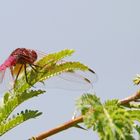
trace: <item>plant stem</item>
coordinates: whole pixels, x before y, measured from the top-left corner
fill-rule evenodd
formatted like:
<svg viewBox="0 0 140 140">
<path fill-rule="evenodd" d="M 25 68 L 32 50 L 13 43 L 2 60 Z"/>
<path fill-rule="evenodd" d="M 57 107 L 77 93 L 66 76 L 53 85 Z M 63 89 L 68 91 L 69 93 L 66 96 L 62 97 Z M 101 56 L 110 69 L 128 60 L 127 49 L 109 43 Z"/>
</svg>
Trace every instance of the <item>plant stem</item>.
<svg viewBox="0 0 140 140">
<path fill-rule="evenodd" d="M 140 99 L 140 90 L 139 90 L 134 94 L 121 100 L 119 100 L 119 103 L 123 105 L 127 104 L 133 101 L 135 101 L 139 99 Z"/>
<path fill-rule="evenodd" d="M 45 132 L 44 132 L 33 138 L 35 140 L 42 140 L 48 137 L 60 132 L 72 127 L 77 125 L 79 123 L 83 122 L 83 117 L 82 115 L 65 123 L 59 126 Z M 131 101 L 135 101 L 139 99 L 140 99 L 140 91 L 139 89 L 136 93 L 130 96 L 123 99 L 119 100 L 119 104 L 125 105 L 130 103 Z"/>
<path fill-rule="evenodd" d="M 48 131 L 44 132 L 39 135 L 33 138 L 36 140 L 43 140 L 43 139 L 55 134 L 62 131 L 74 126 L 77 126 L 75 125 L 81 122 L 83 122 L 83 116 L 80 116 L 67 122 L 59 126 Z"/>
</svg>

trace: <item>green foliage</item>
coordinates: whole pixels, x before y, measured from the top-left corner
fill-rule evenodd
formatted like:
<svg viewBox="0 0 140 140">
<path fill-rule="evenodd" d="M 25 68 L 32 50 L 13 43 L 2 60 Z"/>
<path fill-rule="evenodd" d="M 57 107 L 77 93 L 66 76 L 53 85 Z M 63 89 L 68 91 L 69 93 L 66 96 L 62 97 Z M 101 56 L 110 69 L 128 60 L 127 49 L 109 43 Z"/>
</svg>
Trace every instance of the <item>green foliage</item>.
<svg viewBox="0 0 140 140">
<path fill-rule="evenodd" d="M 37 62 L 36 65 L 38 65 L 38 68 L 36 70 L 40 72 L 37 72 L 32 69 L 28 74 L 28 79 L 31 85 L 29 85 L 26 81 L 25 76 L 21 77 L 21 79 L 17 81 L 16 85 L 15 92 L 23 92 L 24 90 L 30 88 L 32 84 L 33 85 L 38 82 L 41 82 L 48 79 L 54 76 L 56 76 L 64 72 L 70 71 L 71 70 L 75 71 L 76 70 L 87 71 L 89 68 L 83 64 L 79 62 L 67 62 L 60 60 L 63 58 L 70 55 L 74 52 L 73 50 L 69 50 L 65 49 L 67 50 L 63 50 L 57 53 L 50 54 L 44 57 Z"/>
<path fill-rule="evenodd" d="M 1 101 L 0 106 L 0 135 L 4 134 L 8 131 L 27 120 L 35 118 L 41 115 L 43 113 L 36 110 L 28 110 L 22 111 L 18 114 L 14 114 L 14 110 L 21 104 L 26 101 L 33 98 L 45 93 L 47 91 L 41 90 L 36 90 L 33 88 L 36 83 L 41 82 L 50 78 L 58 75 L 65 72 L 73 72 L 77 70 L 86 71 L 90 69 L 85 65 L 79 62 L 75 62 L 65 61 L 62 59 L 68 56 L 71 56 L 74 51 L 67 49 L 56 53 L 49 54 L 43 57 L 38 61 L 34 64 L 37 66 L 35 69 L 27 69 L 27 76 L 29 84 L 27 83 L 26 78 L 24 74 L 18 79 L 15 85 L 15 88 L 10 91 L 5 93 Z M 140 128 L 139 124 L 140 120 L 140 104 L 135 104 L 133 103 L 126 106 L 120 105 L 117 100 L 109 100 L 104 103 L 101 102 L 99 98 L 95 95 L 89 94 L 84 94 L 77 102 L 77 107 L 78 109 L 84 117 L 84 122 L 85 126 L 89 129 L 91 128 L 98 133 L 101 140 L 134 140 L 134 134 L 133 136 L 134 129 L 138 134 L 140 137 Z M 138 85 L 140 82 L 140 77 L 138 74 L 134 81 L 134 83 Z"/>
<path fill-rule="evenodd" d="M 45 56 L 37 62 L 37 65 L 43 66 L 48 65 L 46 66 L 54 64 L 60 60 L 61 60 L 66 57 L 69 56 L 71 56 L 74 52 L 74 50 L 66 49 L 59 52 L 50 54 L 49 54 Z"/>
<path fill-rule="evenodd" d="M 135 85 L 139 85 L 140 83 L 140 75 L 138 73 L 135 78 L 134 77 L 133 81 Z"/>
<path fill-rule="evenodd" d="M 87 128 L 91 128 L 98 133 L 99 136 L 101 140 L 134 140 L 133 132 L 135 128 L 138 132 L 139 133 L 140 131 L 139 126 L 135 127 L 135 123 L 136 121 L 140 122 L 140 110 L 138 109 L 133 109 L 127 108 L 119 104 L 118 105 L 118 100 L 109 100 L 104 103 L 101 103 L 100 99 L 95 95 L 89 94 L 84 94 L 77 102 L 77 106 L 78 108 L 84 116 L 84 124 L 85 124 Z"/>
<path fill-rule="evenodd" d="M 4 103 L 1 105 L 0 110 L 0 123 L 5 120 L 6 120 L 10 113 L 18 106 L 23 102 L 24 102 L 24 101 L 39 95 L 44 93 L 46 91 L 39 90 L 35 91 L 37 90 L 30 90 L 28 91 L 23 92 L 20 94 L 16 94 L 6 93 L 4 97 Z"/>
<path fill-rule="evenodd" d="M 29 110 L 21 111 L 22 112 L 15 115 L 13 114 L 14 109 L 16 108 L 22 103 L 32 98 L 42 94 L 46 92 L 43 90 L 32 90 L 34 85 L 38 82 L 42 82 L 47 79 L 60 74 L 64 72 L 70 71 L 75 72 L 73 71 L 78 70 L 85 71 L 89 69 L 88 67 L 84 65 L 79 62 L 66 62 L 62 60 L 64 58 L 71 55 L 75 51 L 67 49 L 56 53 L 49 54 L 43 57 L 38 61 L 37 61 L 35 65 L 38 66 L 34 69 L 28 69 L 27 72 L 27 76 L 28 80 L 31 85 L 27 84 L 26 78 L 24 74 L 19 77 L 15 84 L 15 88 L 10 91 L 5 93 L 1 101 L 0 106 L 0 135 L 2 135 L 11 129 L 22 123 L 27 120 L 38 117 L 38 116 L 42 114 L 41 112 Z M 11 116 L 12 113 L 14 117 L 9 117 Z"/>
<path fill-rule="evenodd" d="M 6 121 L 1 122 L 0 129 L 0 135 L 2 135 L 11 129 L 20 124 L 23 122 L 26 122 L 24 121 L 28 120 L 32 118 L 36 118 L 36 117 L 41 115 L 43 113 L 36 111 L 38 110 L 34 111 L 30 110 L 25 110 L 23 113 L 23 111 L 15 116 L 14 116 L 11 118 L 10 118 Z"/>
<path fill-rule="evenodd" d="M 25 112 L 21 112 L 21 113 L 16 115 L 16 117 L 14 114 L 14 117 L 10 119 L 9 117 L 15 108 L 19 106 L 20 104 L 29 99 L 44 93 L 46 91 L 38 90 L 27 90 L 29 91 L 25 91 L 19 94 L 9 93 L 7 92 L 4 96 L 4 100 L 2 104 L 1 102 L 0 111 L 0 135 L 4 135 L 3 134 L 17 125 L 24 122 L 25 121 L 32 118 L 36 118 L 37 116 L 41 115 L 41 112 L 35 111 L 30 111 L 26 110 Z"/>
<path fill-rule="evenodd" d="M 139 137 L 140 140 L 140 126 L 139 125 L 135 125 L 135 128 L 138 133 Z"/>
</svg>

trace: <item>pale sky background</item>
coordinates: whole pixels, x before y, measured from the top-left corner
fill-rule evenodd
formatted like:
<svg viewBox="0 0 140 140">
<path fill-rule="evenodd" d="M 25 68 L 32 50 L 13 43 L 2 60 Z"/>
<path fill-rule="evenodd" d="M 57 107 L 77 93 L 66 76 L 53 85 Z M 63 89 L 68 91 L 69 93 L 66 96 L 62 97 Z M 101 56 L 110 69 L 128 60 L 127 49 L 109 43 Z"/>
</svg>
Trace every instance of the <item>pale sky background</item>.
<svg viewBox="0 0 140 140">
<path fill-rule="evenodd" d="M 136 91 L 139 87 L 133 85 L 132 80 L 137 73 L 140 73 L 140 15 L 139 17 L 140 9 L 140 0 L 119 0 L 115 1 L 111 0 L 45 0 L 4 0 L 6 1 L 0 1 L 0 63 L 2 63 L 15 48 L 22 47 L 36 49 L 48 53 L 59 51 L 66 48 L 75 49 L 76 53 L 71 58 L 71 60 L 77 60 L 83 62 L 96 71 L 98 76 L 98 80 L 94 86 L 94 90 L 101 99 L 103 101 L 107 99 L 117 98 L 121 99 Z M 31 100 L 25 103 L 18 108 L 18 111 L 28 108 L 33 109 L 37 109 L 43 112 L 43 115 L 34 120 L 30 120 L 10 131 L 0 138 L 2 140 L 26 140 L 32 136 L 36 135 L 43 131 L 53 128 L 71 119 L 74 110 L 75 100 L 82 95 L 83 91 L 71 91 L 46 89 L 47 93 Z M 90 131 L 85 131 L 73 128 L 48 138 L 48 140 L 76 140 L 77 138 L 80 140 L 89 140 L 98 139 L 97 134 Z"/>
</svg>

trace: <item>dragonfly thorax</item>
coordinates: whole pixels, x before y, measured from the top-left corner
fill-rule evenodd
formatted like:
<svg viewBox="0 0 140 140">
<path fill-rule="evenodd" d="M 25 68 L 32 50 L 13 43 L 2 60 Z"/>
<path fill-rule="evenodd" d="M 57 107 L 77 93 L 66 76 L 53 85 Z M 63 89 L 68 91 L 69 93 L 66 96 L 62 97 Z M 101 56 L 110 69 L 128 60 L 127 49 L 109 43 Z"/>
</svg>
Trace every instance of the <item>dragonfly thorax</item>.
<svg viewBox="0 0 140 140">
<path fill-rule="evenodd" d="M 37 53 L 33 50 L 28 49 L 24 48 L 18 48 L 12 52 L 11 55 L 12 56 L 14 56 L 16 60 L 16 63 L 23 64 L 33 64 L 37 59 Z"/>
</svg>

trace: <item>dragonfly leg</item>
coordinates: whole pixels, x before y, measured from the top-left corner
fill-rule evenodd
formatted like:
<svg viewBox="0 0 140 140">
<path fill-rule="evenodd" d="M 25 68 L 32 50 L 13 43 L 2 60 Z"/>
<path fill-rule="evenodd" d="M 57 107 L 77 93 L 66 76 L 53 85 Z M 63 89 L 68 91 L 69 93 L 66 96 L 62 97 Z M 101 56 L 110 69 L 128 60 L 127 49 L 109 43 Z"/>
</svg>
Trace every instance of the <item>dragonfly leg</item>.
<svg viewBox="0 0 140 140">
<path fill-rule="evenodd" d="M 32 66 L 40 68 L 44 68 L 43 67 L 35 64 L 31 64 Z"/>
<path fill-rule="evenodd" d="M 43 72 L 39 71 L 35 68 L 39 68 L 42 69 L 43 67 L 33 64 L 29 64 L 30 67 L 36 72 L 41 73 L 45 73 Z"/>
<path fill-rule="evenodd" d="M 29 64 L 30 67 L 36 72 L 38 72 L 35 67 L 32 67 L 35 65 Z"/>
<path fill-rule="evenodd" d="M 25 65 L 24 63 L 24 69 L 26 81 L 30 86 L 35 87 L 28 81 L 27 72 L 26 63 Z"/>
<path fill-rule="evenodd" d="M 22 64 L 21 67 L 20 67 L 16 77 L 14 81 L 14 87 L 15 89 L 15 85 L 19 75 L 23 66 Z"/>
</svg>

